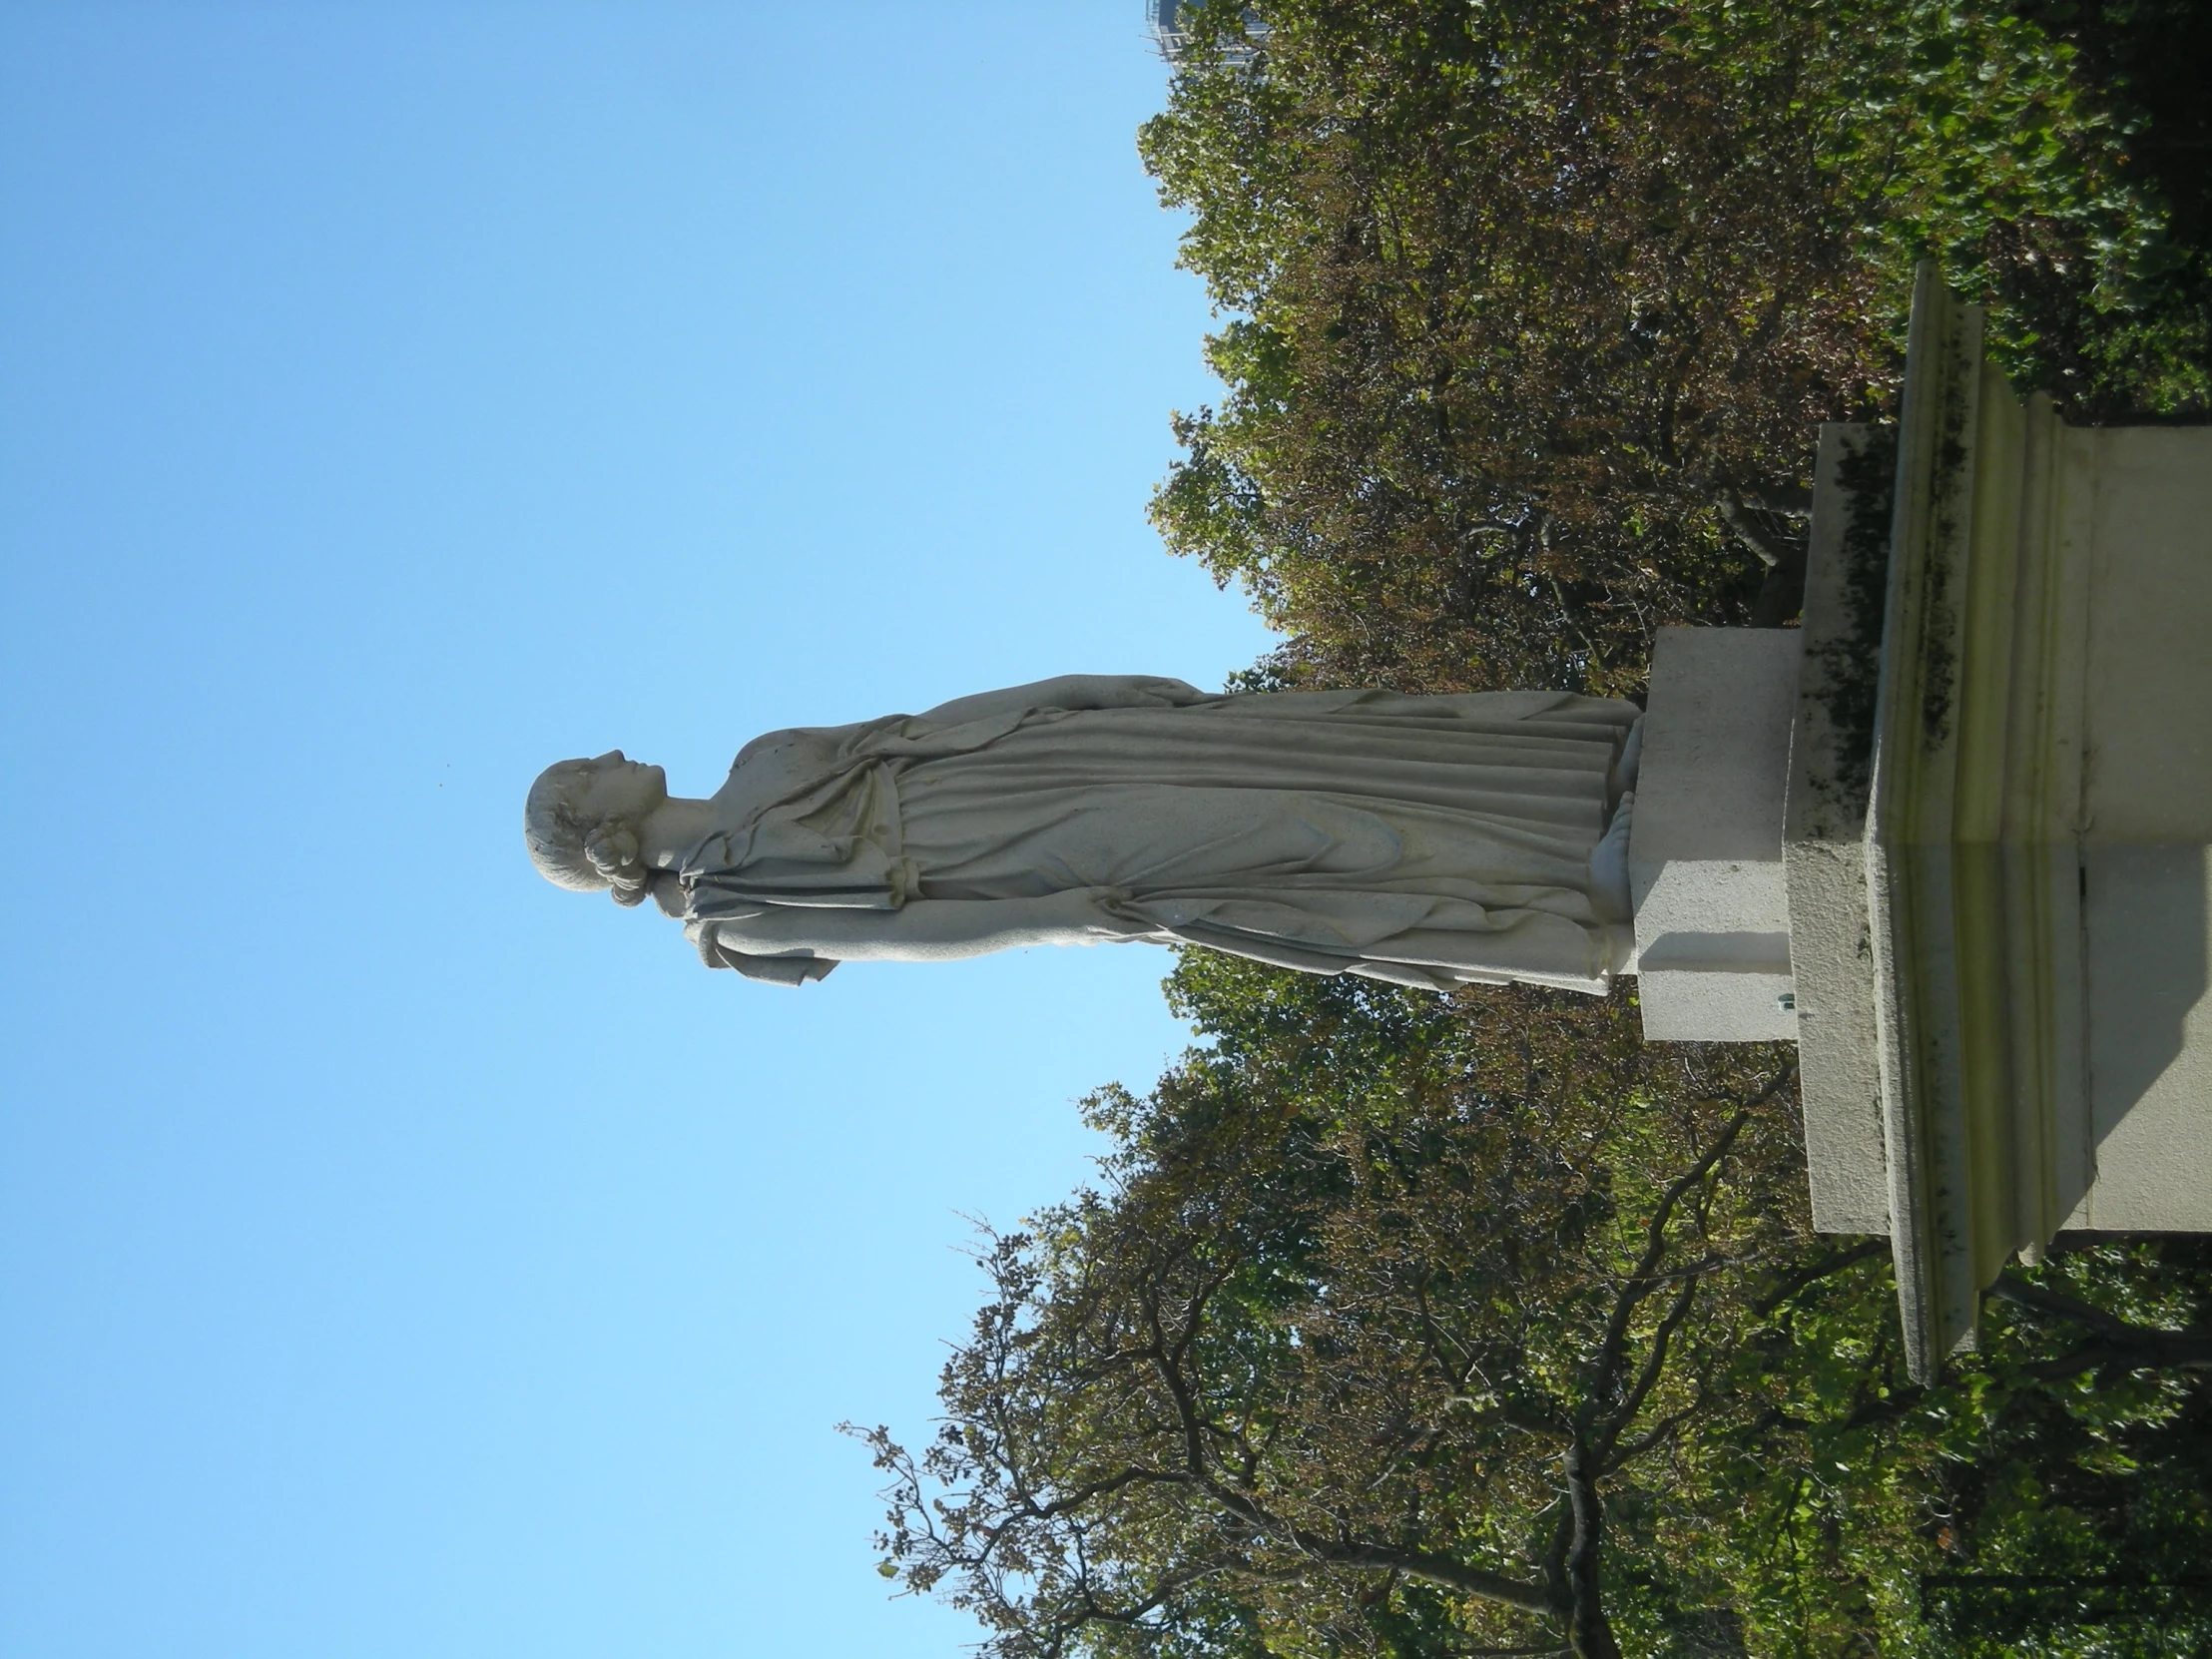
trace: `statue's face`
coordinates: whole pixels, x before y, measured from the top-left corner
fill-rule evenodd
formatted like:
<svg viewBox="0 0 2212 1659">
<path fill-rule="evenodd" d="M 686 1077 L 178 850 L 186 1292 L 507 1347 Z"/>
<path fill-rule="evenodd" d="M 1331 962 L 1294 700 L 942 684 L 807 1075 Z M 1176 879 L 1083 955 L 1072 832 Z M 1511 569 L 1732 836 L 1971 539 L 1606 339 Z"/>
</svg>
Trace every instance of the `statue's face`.
<svg viewBox="0 0 2212 1659">
<path fill-rule="evenodd" d="M 669 798 L 664 768 L 628 760 L 619 749 L 577 765 L 564 795 L 579 821 L 588 825 L 617 819 L 636 827 Z"/>
</svg>

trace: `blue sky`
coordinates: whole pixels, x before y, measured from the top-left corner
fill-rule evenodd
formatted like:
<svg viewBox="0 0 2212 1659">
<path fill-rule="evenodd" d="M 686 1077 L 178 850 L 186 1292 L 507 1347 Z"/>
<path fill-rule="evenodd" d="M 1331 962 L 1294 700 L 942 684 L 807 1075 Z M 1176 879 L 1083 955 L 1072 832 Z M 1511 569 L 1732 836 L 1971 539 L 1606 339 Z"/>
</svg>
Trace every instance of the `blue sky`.
<svg viewBox="0 0 2212 1659">
<path fill-rule="evenodd" d="M 868 1544 L 875 1479 L 839 1417 L 926 1428 L 935 1370 L 976 1300 L 962 1213 L 1009 1222 L 1080 1180 L 1091 1150 L 1070 1102 L 1109 1078 L 1144 1083 L 1183 1039 L 1156 992 L 1167 959 L 1144 948 L 1029 953 L 928 967 L 857 966 L 797 994 L 705 972 L 667 921 L 545 886 L 521 853 L 518 806 L 539 766 L 620 745 L 704 794 L 756 731 L 857 719 L 1065 670 L 1167 673 L 1214 685 L 1267 645 L 1242 603 L 1161 552 L 1141 505 L 1169 457 L 1168 409 L 1203 402 L 1205 305 L 1132 149 L 1164 86 L 1132 0 L 1043 5 L 15 4 L 0 15 L 0 708 L 11 763 L 0 1169 L 0 1648 L 16 1659 L 954 1654 L 976 1631 L 941 1608 L 886 1601 Z"/>
</svg>

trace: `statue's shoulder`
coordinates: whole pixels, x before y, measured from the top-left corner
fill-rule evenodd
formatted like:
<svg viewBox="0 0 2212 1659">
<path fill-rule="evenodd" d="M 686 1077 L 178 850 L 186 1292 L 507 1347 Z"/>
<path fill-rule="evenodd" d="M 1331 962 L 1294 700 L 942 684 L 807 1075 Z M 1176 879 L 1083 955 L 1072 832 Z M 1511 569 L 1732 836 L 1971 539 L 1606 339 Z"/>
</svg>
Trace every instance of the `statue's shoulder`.
<svg viewBox="0 0 2212 1659">
<path fill-rule="evenodd" d="M 809 736 L 809 729 L 785 729 L 765 733 L 753 739 L 742 747 L 734 760 L 732 772 L 752 762 L 800 750 Z"/>
<path fill-rule="evenodd" d="M 840 727 L 780 729 L 763 734 L 743 746 L 715 799 L 725 807 L 725 817 L 742 821 L 762 809 L 792 799 L 833 779 L 867 757 L 871 740 L 910 723 L 910 717 L 894 716 Z"/>
<path fill-rule="evenodd" d="M 886 723 L 879 721 L 836 727 L 784 729 L 763 734 L 743 746 L 733 765 L 733 774 L 740 768 L 816 768 L 834 765 L 849 752 L 854 738 Z"/>
</svg>

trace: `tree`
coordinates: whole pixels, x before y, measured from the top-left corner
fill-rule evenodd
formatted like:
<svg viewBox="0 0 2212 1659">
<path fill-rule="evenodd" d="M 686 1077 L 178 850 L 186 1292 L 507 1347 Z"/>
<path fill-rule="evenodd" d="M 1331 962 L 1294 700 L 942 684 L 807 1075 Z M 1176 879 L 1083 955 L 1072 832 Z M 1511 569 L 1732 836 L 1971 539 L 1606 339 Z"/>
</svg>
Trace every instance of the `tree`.
<svg viewBox="0 0 2212 1659">
<path fill-rule="evenodd" d="M 1994 342 L 2009 368 L 2087 408 L 2205 409 L 2212 312 L 2202 254 L 2178 254 L 2152 183 L 2127 168 L 2138 114 L 2081 84 L 2072 46 L 2010 8 L 1902 0 L 1771 6 L 1719 0 L 1271 0 L 1258 49 L 1208 54 L 1206 38 L 1244 42 L 1243 5 L 1199 6 L 1167 111 L 1144 127 L 1140 148 L 1165 200 L 1193 215 L 1181 259 L 1205 278 L 1226 322 L 1207 344 L 1226 399 L 1175 421 L 1186 453 L 1155 496 L 1154 517 L 1171 548 L 1248 587 L 1265 615 L 1298 638 L 1286 666 L 1314 678 L 1438 691 L 1527 684 L 1632 692 L 1657 623 L 1786 619 L 1817 423 L 1878 415 L 1894 395 L 1910 270 L 1921 253 L 1937 252 L 1951 280 L 1995 302 Z"/>
<path fill-rule="evenodd" d="M 2212 1648 L 2212 1391 L 2196 1365 L 2212 1323 L 2212 1241 L 2062 1239 L 2046 1265 L 2009 1273 L 1984 1316 L 1980 1353 L 1955 1359 L 1933 1386 L 1907 1378 L 1888 1308 L 1888 1274 L 1839 1275 L 1814 1288 L 1744 1350 L 1758 1362 L 1768 1411 L 1743 1417 L 1692 1447 L 1664 1545 L 1676 1571 L 1717 1574 L 1763 1654 L 1806 1656 L 1873 1652 L 1970 1658 L 2024 1653 L 2118 1659 L 2199 1653 Z"/>
<path fill-rule="evenodd" d="M 1786 1048 L 1644 1047 L 1632 1004 L 1517 988 L 1447 1000 L 1190 952 L 1169 984 L 1176 1005 L 1210 1037 L 1145 1096 L 1102 1090 L 1088 1108 L 1117 1146 L 1098 1187 L 983 1245 L 987 1303 L 943 1374 L 940 1434 L 916 1453 L 882 1427 L 867 1435 L 890 1482 L 885 1572 L 978 1614 L 995 1656 L 1576 1653 L 1973 1651 L 1974 1631 L 2008 1617 L 2061 1653 L 2067 1627 L 2146 1655 L 2160 1631 L 2212 1628 L 2187 1563 L 2212 1549 L 2212 1516 L 2191 1476 L 2212 1469 L 2212 1411 L 2182 1326 L 2212 1310 L 2212 1261 L 2146 1264 L 2145 1247 L 2070 1248 L 2029 1278 L 1991 1311 L 1987 1352 L 1931 1389 L 1910 1382 L 1896 1340 L 1886 1242 L 1810 1235 Z"/>
<path fill-rule="evenodd" d="M 1270 988 L 1278 1016 L 1299 1006 L 1298 1037 L 1194 1054 L 1144 1099 L 1109 1089 L 1089 1107 L 1120 1145 L 1103 1184 L 981 1251 L 992 1295 L 944 1376 L 945 1429 L 916 1457 L 880 1428 L 869 1437 L 892 1482 L 887 1570 L 980 1615 L 1000 1656 L 1218 1651 L 1236 1630 L 1267 1652 L 1387 1650 L 1391 1625 L 1428 1628 L 1442 1651 L 1617 1653 L 1625 1590 L 1608 1582 L 1609 1530 L 1690 1425 L 1731 1406 L 1716 1386 L 1745 1314 L 1781 1273 L 1811 1282 L 1788 1219 L 1804 1204 L 1793 1169 L 1787 1058 L 1772 1050 L 1652 1063 L 1623 998 L 1605 1005 L 1606 1063 L 1563 1066 L 1543 996 L 1489 998 L 1484 1011 L 1519 1027 L 1510 1068 L 1467 1021 L 1379 988 L 1277 976 L 1192 955 L 1179 978 L 1185 987 Z M 1363 1044 L 1420 1058 L 1363 1073 L 1341 1062 Z M 1646 1625 L 1669 1614 L 1657 1604 L 1626 1615 Z"/>
</svg>

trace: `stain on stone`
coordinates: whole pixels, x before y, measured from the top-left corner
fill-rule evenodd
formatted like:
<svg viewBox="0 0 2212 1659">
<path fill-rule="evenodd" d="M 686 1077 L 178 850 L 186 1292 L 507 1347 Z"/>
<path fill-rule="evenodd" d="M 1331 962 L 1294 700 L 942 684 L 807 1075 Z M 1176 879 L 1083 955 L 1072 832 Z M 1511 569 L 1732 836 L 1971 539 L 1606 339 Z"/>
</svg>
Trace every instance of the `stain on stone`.
<svg viewBox="0 0 2212 1659">
<path fill-rule="evenodd" d="M 1923 612 L 1921 621 L 1922 719 L 1924 752 L 1933 753 L 1941 748 L 1949 734 L 1955 661 L 1952 577 L 1963 551 L 1967 451 L 1965 437 L 1973 365 L 1967 357 L 1964 341 L 1955 329 L 1946 338 L 1938 430 L 1933 460 L 1930 496 L 1932 513 L 1922 590 Z"/>
<path fill-rule="evenodd" d="M 1835 476 L 1845 499 L 1845 523 L 1840 542 L 1845 628 L 1819 647 L 1822 710 L 1833 734 L 1833 775 L 1813 780 L 1825 806 L 1855 817 L 1863 815 L 1871 786 L 1873 748 L 1878 709 L 1897 466 L 1897 434 L 1895 426 L 1868 427 L 1863 443 L 1847 447 Z"/>
</svg>

